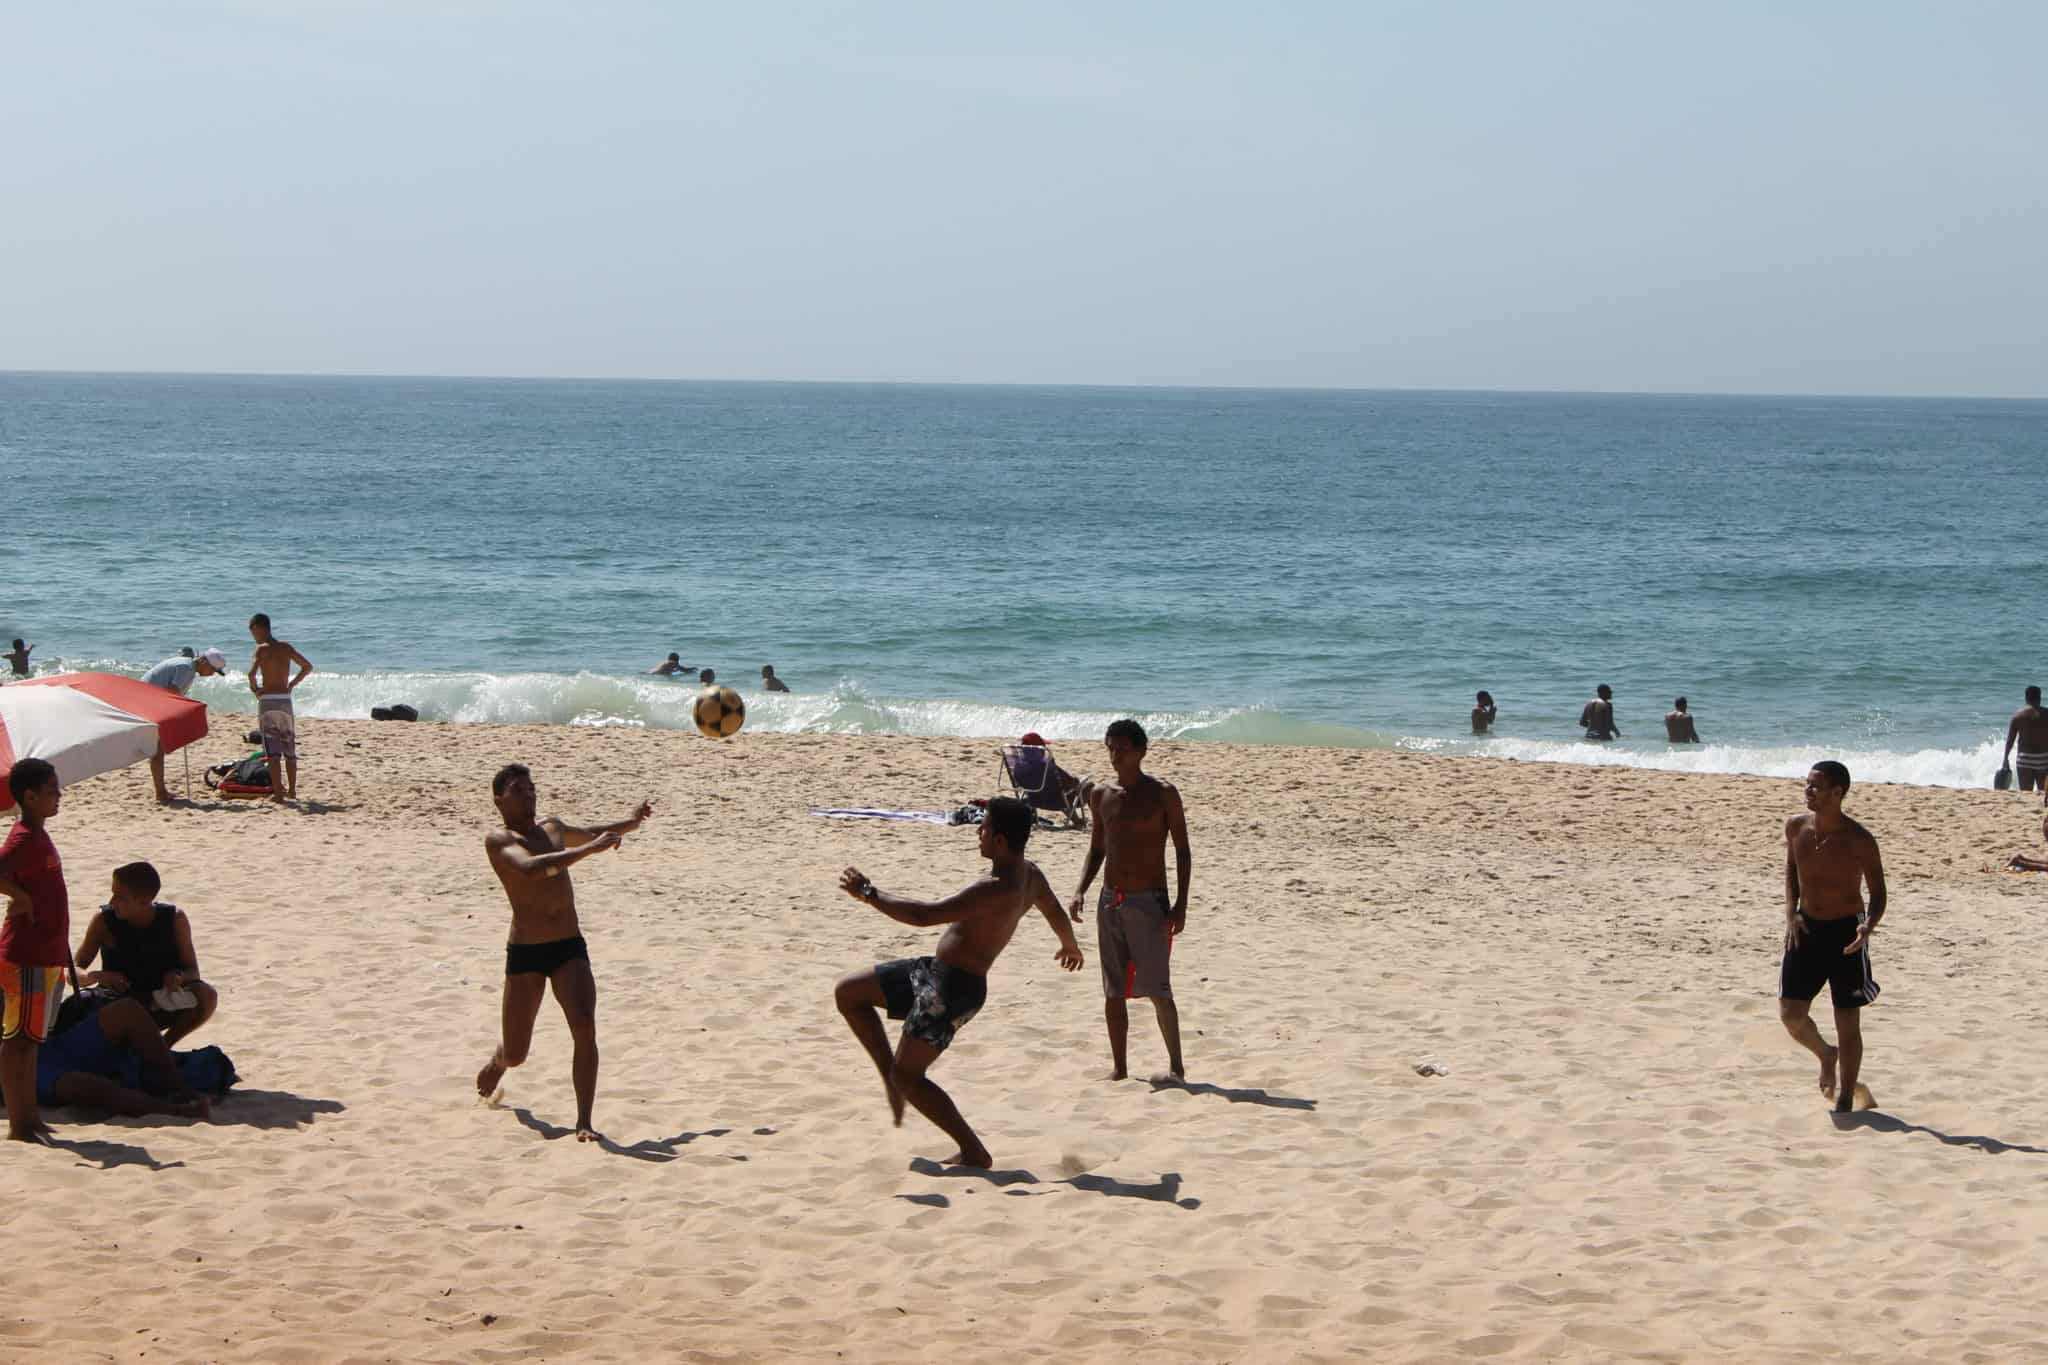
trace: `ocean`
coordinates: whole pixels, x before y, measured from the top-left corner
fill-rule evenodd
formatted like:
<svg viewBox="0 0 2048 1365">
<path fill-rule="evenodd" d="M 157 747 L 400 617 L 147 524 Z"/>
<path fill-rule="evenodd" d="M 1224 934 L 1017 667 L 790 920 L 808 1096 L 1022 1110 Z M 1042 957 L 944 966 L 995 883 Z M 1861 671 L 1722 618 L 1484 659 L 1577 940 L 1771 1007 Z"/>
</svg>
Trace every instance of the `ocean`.
<svg viewBox="0 0 2048 1365">
<path fill-rule="evenodd" d="M 200 682 L 193 695 L 246 708 L 247 616 L 260 610 L 320 668 L 299 694 L 302 715 L 353 716 L 402 700 L 434 719 L 687 727 L 692 685 L 646 675 L 671 650 L 743 691 L 751 729 L 1097 740 L 1107 719 L 1134 714 L 1160 738 L 1402 748 L 1529 759 L 1794 775 L 1822 755 L 1844 759 L 1859 779 L 1984 786 L 2023 685 L 2041 680 L 2040 537 L 2024 493 L 2048 466 L 2048 401 L 34 374 L 0 374 L 0 464 L 7 489 L 0 636 L 36 642 L 36 670 L 141 670 L 183 646 L 225 648 L 237 673 Z M 1572 722 L 1599 682 L 1614 687 L 1621 742 L 1585 743 Z M 1689 697 L 1705 746 L 1667 746 L 1660 717 L 1679 693 Z M 1501 707 L 1494 738 L 1473 740 L 1467 714 L 1480 687 Z M 795 690 L 762 693 L 763 663 Z"/>
</svg>

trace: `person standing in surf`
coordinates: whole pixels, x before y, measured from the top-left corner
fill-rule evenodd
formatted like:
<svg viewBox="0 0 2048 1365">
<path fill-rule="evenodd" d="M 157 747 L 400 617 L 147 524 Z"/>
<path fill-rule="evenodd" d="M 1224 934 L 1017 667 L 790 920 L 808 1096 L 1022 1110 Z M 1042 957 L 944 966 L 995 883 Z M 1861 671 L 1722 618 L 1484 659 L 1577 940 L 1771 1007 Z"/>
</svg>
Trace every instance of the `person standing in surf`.
<svg viewBox="0 0 2048 1365">
<path fill-rule="evenodd" d="M 2018 747 L 2017 779 L 2020 791 L 2043 790 L 2044 803 L 2048 803 L 2048 710 L 2043 710 L 2041 687 L 2031 684 L 2024 691 L 2025 705 L 2013 714 L 2009 723 L 2001 765 L 2010 765 L 2015 743 Z"/>
<path fill-rule="evenodd" d="M 1605 684 L 1597 686 L 1595 698 L 1585 704 L 1577 724 L 1586 731 L 1585 738 L 1590 740 L 1605 741 L 1619 738 L 1621 733 L 1614 721 L 1611 687 Z"/>
<path fill-rule="evenodd" d="M 1486 736 L 1497 719 L 1497 707 L 1489 691 L 1481 690 L 1476 693 L 1476 703 L 1472 709 L 1470 718 L 1472 734 L 1476 736 Z"/>
<path fill-rule="evenodd" d="M 1697 744 L 1702 742 L 1697 733 L 1695 721 L 1688 709 L 1687 697 L 1681 696 L 1674 700 L 1674 709 L 1664 717 L 1667 733 L 1667 740 L 1672 743 L 1692 743 Z"/>
<path fill-rule="evenodd" d="M 1833 1100 L 1836 1113 L 1853 1111 L 1864 1049 L 1860 1013 L 1880 992 L 1871 971 L 1868 941 L 1887 911 L 1887 892 L 1878 844 L 1871 833 L 1841 810 L 1850 786 L 1850 771 L 1838 761 L 1824 760 L 1813 765 L 1803 785 L 1807 812 L 1786 821 L 1785 929 L 1779 988 L 1780 1018 L 1790 1036 L 1820 1061 L 1819 1090 Z M 1824 983 L 1830 988 L 1838 1045 L 1830 1047 L 1810 1016 L 1811 1003 Z"/>
<path fill-rule="evenodd" d="M 540 1004 L 551 987 L 573 1039 L 572 1075 L 577 1107 L 576 1140 L 594 1142 L 593 1111 L 599 1056 L 595 1025 L 596 990 L 586 944 L 580 932 L 569 868 L 587 857 L 618 847 L 625 835 L 636 832 L 652 813 L 651 803 L 643 801 L 627 819 L 586 829 L 553 817 L 537 819 L 537 793 L 528 767 L 511 763 L 494 774 L 491 791 L 503 824 L 484 839 L 488 859 L 507 895 L 513 918 L 507 949 L 501 1013 L 501 1041 L 475 1079 L 479 1097 L 491 1100 L 506 1070 L 526 1061 Z"/>
<path fill-rule="evenodd" d="M 1173 939 L 1185 929 L 1192 860 L 1183 804 L 1177 788 L 1141 771 L 1149 741 L 1140 723 L 1123 718 L 1108 725 L 1104 741 L 1116 781 L 1099 783 L 1088 793 L 1091 839 L 1082 874 L 1069 906 L 1073 921 L 1081 921 L 1085 893 L 1099 870 L 1107 869 L 1097 906 L 1099 959 L 1105 996 L 1105 1022 L 1113 1065 L 1111 1081 L 1127 1077 L 1128 998 L 1151 998 L 1174 1080 L 1185 1080 L 1179 1017 L 1170 981 L 1169 957 Z M 1176 850 L 1175 891 L 1168 904 L 1164 849 L 1170 838 Z"/>
</svg>

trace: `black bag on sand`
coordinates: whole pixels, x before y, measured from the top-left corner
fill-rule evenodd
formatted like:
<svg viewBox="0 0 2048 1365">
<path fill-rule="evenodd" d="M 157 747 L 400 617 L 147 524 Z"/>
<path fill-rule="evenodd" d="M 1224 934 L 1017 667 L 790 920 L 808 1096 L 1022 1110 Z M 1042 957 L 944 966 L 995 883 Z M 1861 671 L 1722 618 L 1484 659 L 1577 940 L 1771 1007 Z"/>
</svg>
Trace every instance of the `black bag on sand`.
<svg viewBox="0 0 2048 1365">
<path fill-rule="evenodd" d="M 417 710 L 409 705 L 401 703 L 389 706 L 373 707 L 370 713 L 371 719 L 382 721 L 398 721 L 413 722 L 419 719 Z"/>
<path fill-rule="evenodd" d="M 2013 780 L 2013 773 L 2010 765 L 2002 765 L 1994 775 L 1993 785 L 1996 790 L 2007 790 L 2011 788 Z"/>
</svg>

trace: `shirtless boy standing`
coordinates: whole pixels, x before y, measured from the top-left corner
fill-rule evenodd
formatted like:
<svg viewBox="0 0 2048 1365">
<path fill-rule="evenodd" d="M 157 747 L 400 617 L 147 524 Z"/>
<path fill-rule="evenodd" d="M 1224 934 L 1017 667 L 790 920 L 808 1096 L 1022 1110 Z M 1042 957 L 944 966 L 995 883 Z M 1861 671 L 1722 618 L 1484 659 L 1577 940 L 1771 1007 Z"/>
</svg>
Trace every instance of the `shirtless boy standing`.
<svg viewBox="0 0 2048 1365">
<path fill-rule="evenodd" d="M 991 863 L 987 874 L 942 901 L 921 902 L 883 892 L 857 869 L 847 867 L 840 879 L 841 889 L 899 922 L 918 927 L 947 925 L 933 956 L 887 962 L 843 978 L 835 988 L 836 1005 L 880 1072 L 894 1120 L 900 1126 L 906 1100 L 960 1145 L 944 1164 L 988 1168 L 993 1159 L 945 1092 L 925 1074 L 987 999 L 987 975 L 1027 911 L 1038 907 L 1061 941 L 1055 960 L 1069 972 L 1083 966 L 1083 956 L 1062 914 L 1057 897 L 1038 867 L 1022 856 L 1035 820 L 1030 806 L 1013 798 L 991 799 L 979 833 L 979 853 Z M 878 1008 L 906 1022 L 893 1056 Z"/>
<path fill-rule="evenodd" d="M 1850 772 L 1837 761 L 1815 763 L 1805 781 L 1804 795 L 1808 813 L 1790 818 L 1785 827 L 1788 848 L 1785 869 L 1786 929 L 1779 990 L 1781 1020 L 1792 1037 L 1820 1060 L 1819 1089 L 1845 1114 L 1853 1109 L 1863 1050 L 1859 1011 L 1877 998 L 1880 990 L 1871 973 L 1867 941 L 1886 913 L 1887 893 L 1877 840 L 1840 808 L 1850 786 Z M 1825 983 L 1830 989 L 1839 1047 L 1828 1045 L 1810 1015 L 1811 1002 Z M 1870 893 L 1867 911 L 1861 890 L 1866 884 Z"/>
<path fill-rule="evenodd" d="M 630 817 L 612 824 L 585 829 L 553 817 L 536 820 L 537 794 L 527 767 L 512 763 L 493 777 L 492 792 L 504 826 L 485 836 L 487 856 L 508 897 L 514 921 L 506 951 L 506 974 L 501 1013 L 501 1042 L 475 1079 L 479 1097 L 492 1098 L 506 1070 L 526 1060 L 539 1007 L 550 985 L 573 1039 L 572 1073 L 577 1105 L 576 1134 L 578 1141 L 597 1140 L 592 1114 L 599 1058 L 595 1029 L 596 990 L 585 943 L 581 936 L 568 868 L 587 857 L 619 846 L 624 835 L 637 831 L 653 809 L 644 800 Z"/>
<path fill-rule="evenodd" d="M 258 613 L 248 623 L 256 648 L 248 674 L 249 688 L 258 698 L 258 722 L 275 800 L 296 796 L 297 755 L 294 711 L 291 694 L 314 670 L 309 661 L 288 643 L 274 639 L 268 614 Z M 284 764 L 285 782 L 279 782 L 280 760 Z M 295 664 L 299 672 L 291 674 Z"/>
<path fill-rule="evenodd" d="M 1149 741 L 1137 721 L 1125 718 L 1109 724 L 1104 743 L 1117 780 L 1096 785 L 1089 794 L 1091 841 L 1080 880 L 1069 906 L 1074 922 L 1081 921 L 1084 896 L 1096 873 L 1107 865 L 1097 907 L 1099 958 L 1105 995 L 1105 1019 L 1113 1064 L 1112 1081 L 1127 1076 L 1127 998 L 1151 997 L 1174 1078 L 1185 1080 L 1177 1006 L 1172 993 L 1168 965 L 1172 940 L 1184 931 L 1192 861 L 1182 799 L 1176 788 L 1140 770 Z M 1176 850 L 1175 892 L 1169 908 L 1166 888 L 1165 846 L 1170 837 Z"/>
</svg>

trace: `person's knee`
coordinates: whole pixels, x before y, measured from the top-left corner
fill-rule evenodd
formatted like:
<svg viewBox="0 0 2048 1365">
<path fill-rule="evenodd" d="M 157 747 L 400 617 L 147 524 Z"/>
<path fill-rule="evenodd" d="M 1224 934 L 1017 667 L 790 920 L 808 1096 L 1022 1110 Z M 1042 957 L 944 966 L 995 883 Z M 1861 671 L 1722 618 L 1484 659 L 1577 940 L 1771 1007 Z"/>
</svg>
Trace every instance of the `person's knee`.
<svg viewBox="0 0 2048 1365">
<path fill-rule="evenodd" d="M 1796 1032 L 1809 1018 L 1809 1002 L 1781 998 L 1778 1003 L 1780 1020 L 1786 1028 Z"/>
<path fill-rule="evenodd" d="M 842 1014 L 851 1014 L 860 1010 L 873 1008 L 873 978 L 871 973 L 857 973 L 846 976 L 837 982 L 834 989 L 835 1004 Z"/>
<path fill-rule="evenodd" d="M 907 1064 L 901 1057 L 892 1059 L 890 1070 L 890 1080 L 899 1090 L 913 1087 L 924 1082 L 924 1067 Z"/>
</svg>

